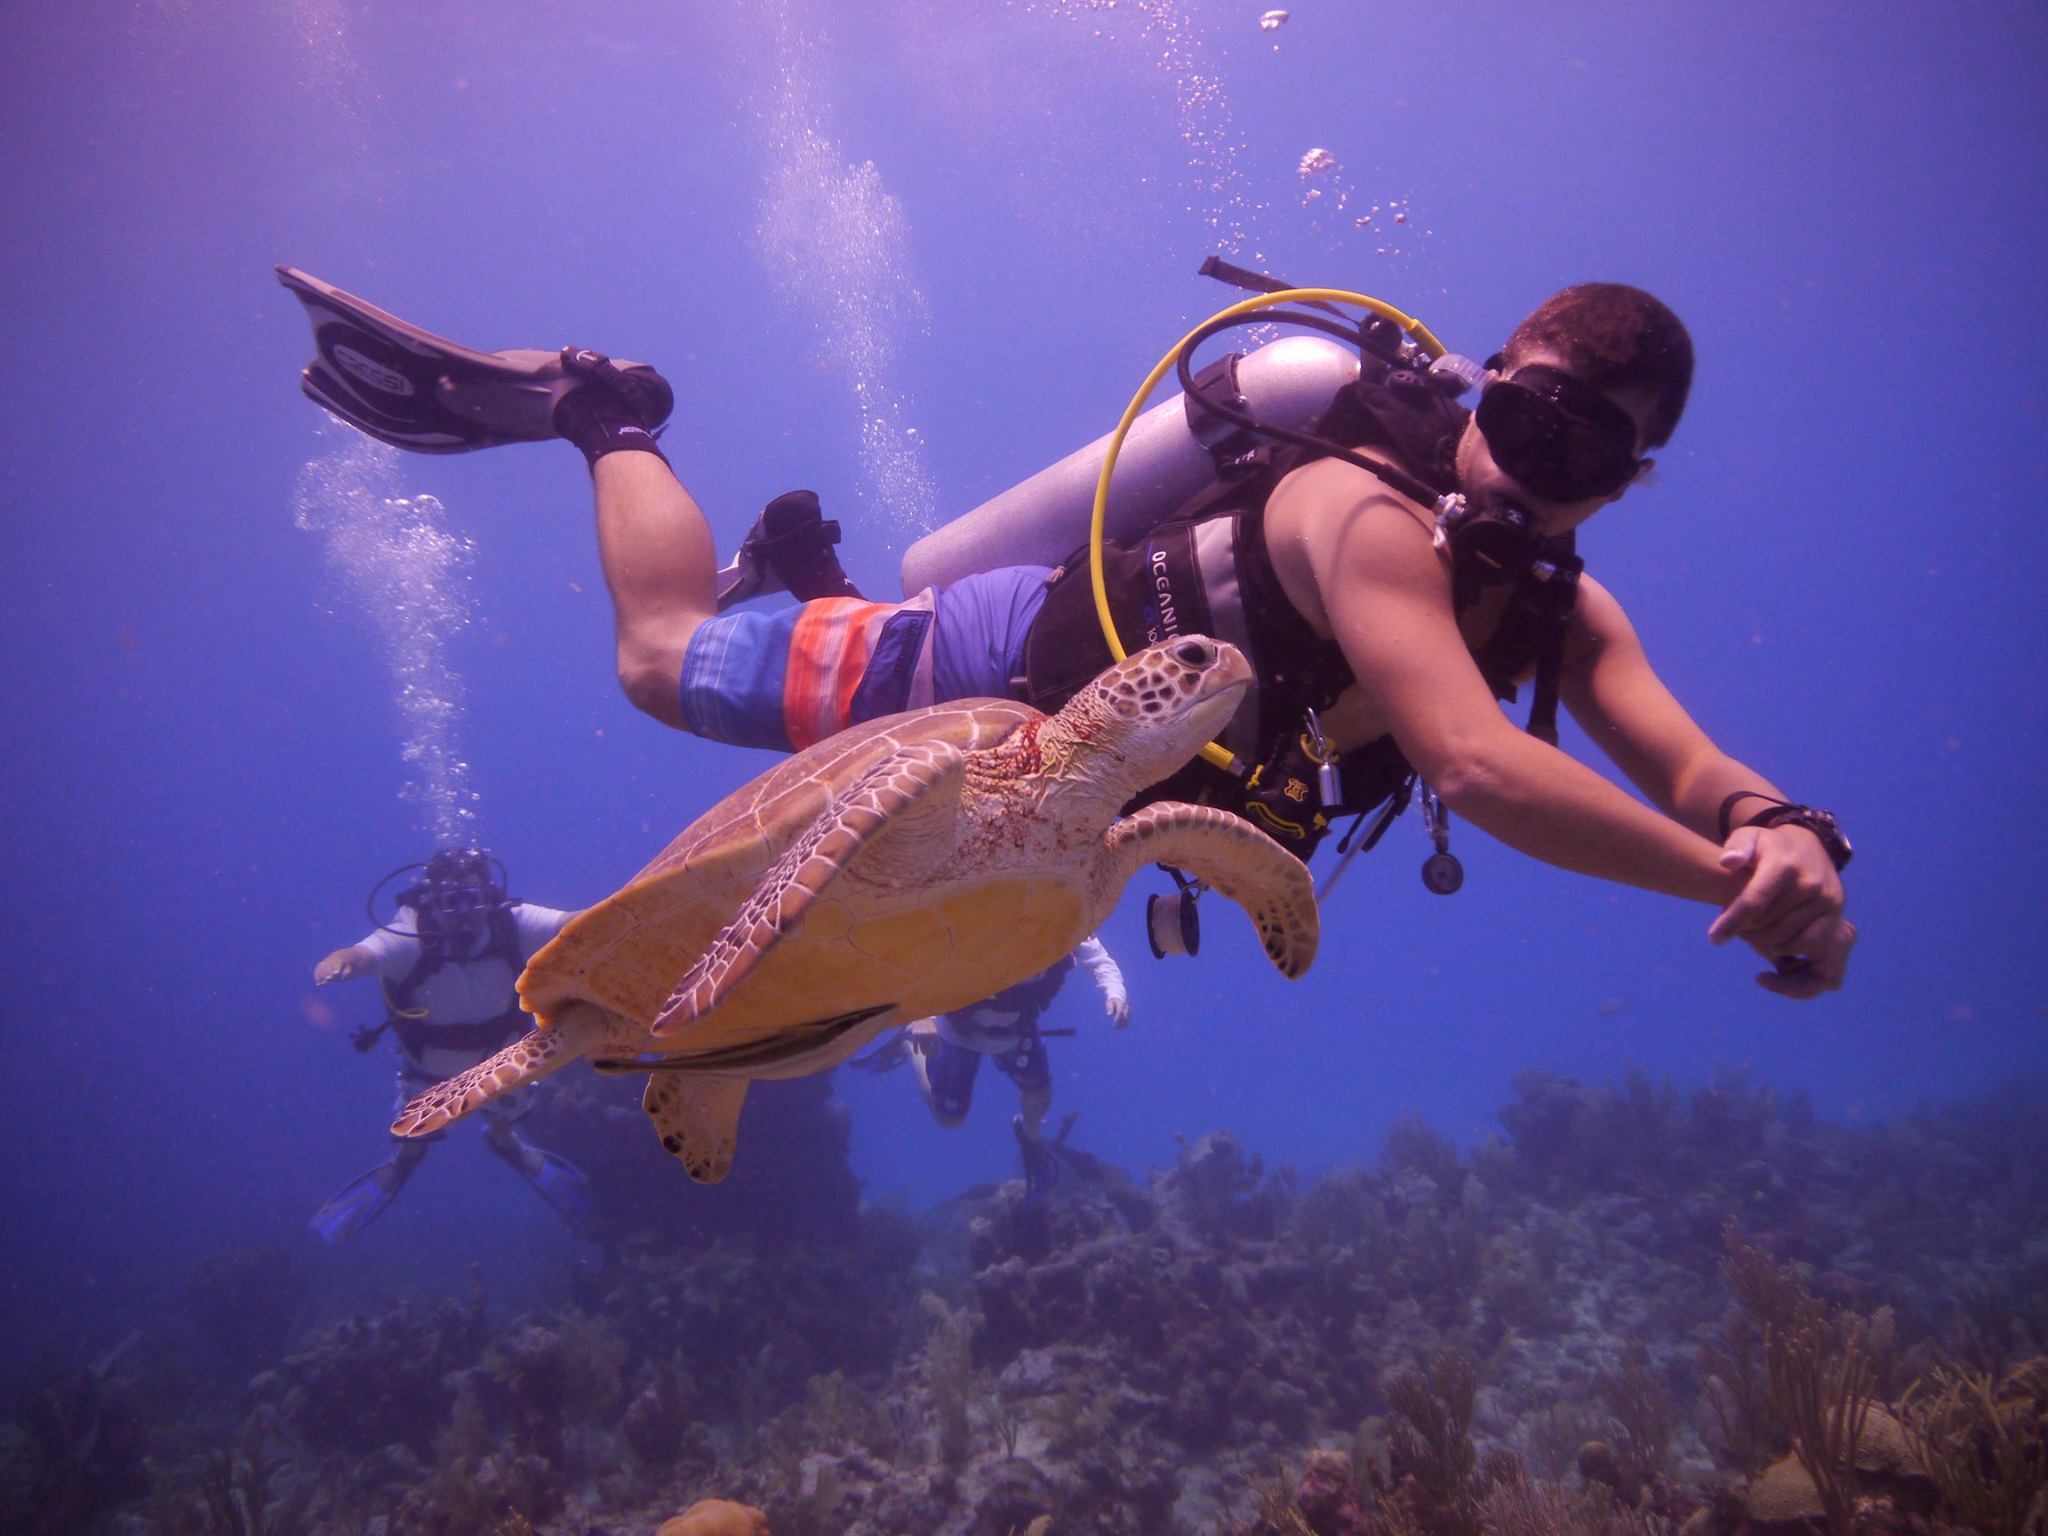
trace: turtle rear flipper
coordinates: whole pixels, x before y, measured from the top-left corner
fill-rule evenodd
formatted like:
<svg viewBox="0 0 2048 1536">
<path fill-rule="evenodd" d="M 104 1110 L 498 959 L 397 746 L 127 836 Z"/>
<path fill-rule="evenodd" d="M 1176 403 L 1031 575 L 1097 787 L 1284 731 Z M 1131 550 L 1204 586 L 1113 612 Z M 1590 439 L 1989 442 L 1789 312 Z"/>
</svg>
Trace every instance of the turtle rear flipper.
<svg viewBox="0 0 2048 1536">
<path fill-rule="evenodd" d="M 533 1030 L 479 1064 L 430 1087 L 405 1106 L 391 1127 L 391 1134 L 410 1139 L 428 1135 L 507 1092 L 551 1074 L 604 1043 L 615 1027 L 612 1018 L 594 1006 L 583 1004 L 566 1008 L 557 1024 Z"/>
<path fill-rule="evenodd" d="M 705 1184 L 721 1183 L 729 1171 L 736 1152 L 738 1122 L 749 1084 L 745 1078 L 676 1072 L 652 1074 L 643 1096 L 643 1106 L 652 1120 L 665 1150 L 679 1160 L 693 1181 Z"/>
</svg>

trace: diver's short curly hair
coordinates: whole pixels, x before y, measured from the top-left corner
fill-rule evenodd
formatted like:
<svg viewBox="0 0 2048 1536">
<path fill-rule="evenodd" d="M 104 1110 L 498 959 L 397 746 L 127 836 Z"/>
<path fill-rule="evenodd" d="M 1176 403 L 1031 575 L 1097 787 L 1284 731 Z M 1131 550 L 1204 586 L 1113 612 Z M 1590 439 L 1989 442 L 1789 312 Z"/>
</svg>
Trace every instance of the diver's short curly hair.
<svg viewBox="0 0 2048 1536">
<path fill-rule="evenodd" d="M 1540 346 L 1564 357 L 1574 375 L 1598 390 L 1642 390 L 1650 393 L 1654 404 L 1645 430 L 1649 447 L 1667 443 L 1684 410 L 1694 369 L 1693 343 L 1684 325 L 1668 307 L 1646 291 L 1625 284 L 1593 282 L 1570 286 L 1543 303 L 1516 328 L 1503 351 L 1510 362 Z"/>
</svg>

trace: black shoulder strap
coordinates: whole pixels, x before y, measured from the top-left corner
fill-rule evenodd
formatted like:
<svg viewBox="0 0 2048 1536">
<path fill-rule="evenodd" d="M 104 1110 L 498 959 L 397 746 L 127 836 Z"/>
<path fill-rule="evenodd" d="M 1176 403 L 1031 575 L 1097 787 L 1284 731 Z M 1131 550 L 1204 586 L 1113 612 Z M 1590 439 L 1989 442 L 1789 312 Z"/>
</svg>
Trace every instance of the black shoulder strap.
<svg viewBox="0 0 2048 1536">
<path fill-rule="evenodd" d="M 385 989 L 387 1004 L 394 1016 L 411 1009 L 417 989 L 445 964 L 445 946 L 438 931 L 429 924 L 423 912 L 415 907 L 415 931 L 420 950 L 411 968 L 397 981 L 388 983 Z"/>
<path fill-rule="evenodd" d="M 1457 402 L 1456 393 L 1463 386 L 1454 378 L 1391 365 L 1369 354 L 1364 360 L 1359 378 L 1340 391 L 1314 429 L 1316 435 L 1344 445 L 1387 449 L 1406 468 L 1441 494 L 1455 488 L 1457 444 L 1471 413 Z"/>
<path fill-rule="evenodd" d="M 1550 545 L 1518 579 L 1496 631 L 1473 658 L 1498 698 L 1512 703 L 1518 693 L 1513 679 L 1534 662 L 1535 673 L 1528 733 L 1556 746 L 1563 652 L 1584 566 L 1569 536 Z"/>
<path fill-rule="evenodd" d="M 1268 734 L 1268 723 L 1295 729 L 1306 708 L 1325 709 L 1350 685 L 1353 676 L 1338 644 L 1318 636 L 1287 597 L 1267 551 L 1263 525 L 1265 509 L 1263 499 L 1239 513 L 1234 545 L 1246 621 L 1265 669 L 1260 678 L 1261 735 Z"/>
<path fill-rule="evenodd" d="M 525 962 L 514 909 L 523 903 L 509 897 L 492 909 L 489 920 L 489 934 L 486 946 L 477 958 L 488 956 L 502 959 L 511 966 L 515 974 L 522 970 Z"/>
</svg>

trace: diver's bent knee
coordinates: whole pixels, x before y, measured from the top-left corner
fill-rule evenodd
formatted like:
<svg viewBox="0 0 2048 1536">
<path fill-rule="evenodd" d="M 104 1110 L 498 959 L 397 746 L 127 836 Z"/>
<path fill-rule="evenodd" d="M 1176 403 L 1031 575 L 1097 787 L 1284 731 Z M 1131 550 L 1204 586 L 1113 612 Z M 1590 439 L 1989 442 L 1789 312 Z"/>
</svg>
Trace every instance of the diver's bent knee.
<svg viewBox="0 0 2048 1536">
<path fill-rule="evenodd" d="M 621 689 L 636 708 L 665 724 L 678 728 L 684 728 L 681 706 L 681 650 L 635 648 L 630 651 L 622 644 L 618 658 L 617 675 Z"/>
</svg>

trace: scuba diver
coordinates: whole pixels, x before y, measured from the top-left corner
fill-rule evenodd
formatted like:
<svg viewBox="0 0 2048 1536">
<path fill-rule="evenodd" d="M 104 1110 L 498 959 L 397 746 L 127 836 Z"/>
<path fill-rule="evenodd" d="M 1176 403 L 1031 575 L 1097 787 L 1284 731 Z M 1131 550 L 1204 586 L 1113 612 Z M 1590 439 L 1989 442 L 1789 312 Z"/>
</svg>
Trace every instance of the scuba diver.
<svg viewBox="0 0 2048 1536">
<path fill-rule="evenodd" d="M 974 1083 L 984 1055 L 1017 1087 L 1020 1109 L 1011 1122 L 1023 1160 L 1027 1198 L 1040 1199 L 1058 1182 L 1059 1161 L 1041 1132 L 1053 1098 L 1045 1036 L 1073 1034 L 1073 1029 L 1047 1029 L 1040 1022 L 1077 966 L 1085 970 L 1102 995 L 1107 1015 L 1117 1030 L 1129 1025 L 1130 1007 L 1122 971 L 1099 937 L 1091 935 L 1054 966 L 969 1008 L 909 1023 L 890 1042 L 851 1063 L 874 1072 L 888 1071 L 908 1059 L 925 1103 L 939 1124 L 953 1130 L 963 1124 L 970 1109 Z"/>
<path fill-rule="evenodd" d="M 632 703 L 659 721 L 716 740 L 792 751 L 874 716 L 959 697 L 1012 696 L 1051 710 L 1125 647 L 1194 632 L 1232 641 L 1251 659 L 1257 682 L 1222 741 L 1144 798 L 1199 799 L 1243 814 L 1306 859 L 1339 815 L 1355 816 L 1347 842 L 1368 848 L 1414 798 L 1437 851 L 1423 868 L 1430 889 L 1447 894 L 1463 877 L 1447 843 L 1453 811 L 1519 851 L 1572 871 L 1716 906 L 1709 941 L 1743 940 L 1773 963 L 1758 984 L 1793 999 L 1839 988 L 1855 938 L 1839 873 L 1851 850 L 1834 816 L 1793 798 L 1713 743 L 1659 679 L 1618 600 L 1584 571 L 1575 532 L 1643 480 L 1683 414 L 1693 372 L 1693 342 L 1679 318 L 1647 291 L 1606 281 L 1567 287 L 1531 312 L 1484 367 L 1449 355 L 1421 323 L 1361 294 L 1299 289 L 1210 260 L 1204 272 L 1264 293 L 1193 331 L 1176 352 L 1183 394 L 1104 438 L 912 547 L 900 604 L 829 595 L 775 611 L 725 610 L 732 600 L 790 586 L 780 565 L 831 550 L 814 506 L 773 530 L 759 522 L 721 572 L 708 522 L 656 442 L 674 397 L 658 373 L 590 351 L 475 353 L 290 268 L 279 273 L 313 318 L 318 356 L 301 381 L 314 401 L 386 443 L 435 453 L 562 437 L 584 454 L 593 478 L 599 552 L 616 611 L 618 680 Z M 1252 306 L 1298 301 L 1315 307 L 1283 317 L 1344 342 L 1289 337 L 1193 374 L 1192 348 Z M 1556 747 L 1560 701 L 1650 803 L 1631 796 Z M 1154 952 L 1194 949 L 1193 888 L 1178 875 L 1178 911 L 1151 923 Z M 1310 380 L 1287 423 L 1258 407 L 1265 382 L 1290 370 Z M 1344 367 L 1296 369 L 1282 354 L 1297 341 L 1339 354 Z M 1517 729 L 1499 706 L 1526 685 L 1534 697 L 1527 730 Z M 1072 487 L 1098 478 L 1091 528 Z M 1106 525 L 1112 468 L 1119 472 L 1120 520 Z M 1356 324 L 1326 299 L 1369 309 Z"/>
<path fill-rule="evenodd" d="M 574 914 L 508 898 L 501 864 L 477 849 L 453 847 L 392 873 L 371 892 L 372 931 L 363 940 L 330 953 L 314 969 L 316 986 L 373 974 L 380 977 L 387 1015 L 381 1024 L 356 1029 L 351 1044 L 366 1052 L 388 1031 L 398 1046 L 397 1103 L 400 1109 L 425 1089 L 483 1060 L 529 1028 L 515 985 L 529 958 L 553 938 Z M 589 1202 L 587 1179 L 569 1160 L 524 1141 L 513 1127 L 533 1106 L 532 1094 L 521 1089 L 486 1106 L 486 1145 L 525 1179 L 573 1229 L 583 1221 Z M 393 1156 L 342 1186 L 310 1220 L 323 1240 L 335 1245 L 365 1227 L 390 1204 L 437 1137 L 396 1141 Z M 418 878 L 397 895 L 397 913 L 390 923 L 377 919 L 375 897 L 396 876 L 417 871 Z"/>
</svg>

